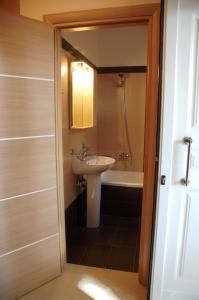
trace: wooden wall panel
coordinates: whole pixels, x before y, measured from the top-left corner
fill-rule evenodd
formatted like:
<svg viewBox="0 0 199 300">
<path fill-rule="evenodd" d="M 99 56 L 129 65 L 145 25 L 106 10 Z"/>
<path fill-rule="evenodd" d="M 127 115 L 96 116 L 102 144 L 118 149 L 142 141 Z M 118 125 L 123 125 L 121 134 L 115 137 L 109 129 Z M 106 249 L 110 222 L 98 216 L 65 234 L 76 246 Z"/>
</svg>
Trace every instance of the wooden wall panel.
<svg viewBox="0 0 199 300">
<path fill-rule="evenodd" d="M 33 80 L 13 78 L 0 77 L 0 96 L 1 100 L 0 105 L 0 138 L 11 137 L 21 137 L 26 136 L 55 134 L 54 109 L 54 83 L 49 81 Z"/>
<path fill-rule="evenodd" d="M 6 14 L 0 11 L 0 50 L 0 74 L 14 74 L 18 76 L 45 77 L 44 78 L 54 79 L 54 33 L 50 26 L 36 22 L 30 19 L 17 17 L 13 15 Z"/>
<path fill-rule="evenodd" d="M 57 191 L 56 189 L 53 190 L 45 191 L 37 193 L 10 199 L 10 200 L 0 202 L 0 256 L 6 253 L 29 244 L 46 237 L 54 234 L 58 232 L 58 218 L 56 197 Z"/>
<path fill-rule="evenodd" d="M 60 260 L 58 235 L 43 241 L 27 247 L 16 252 L 11 253 L 0 258 L 0 300 L 8 300 L 17 299 L 18 297 L 52 279 L 60 273 Z"/>
<path fill-rule="evenodd" d="M 56 185 L 56 172 L 55 149 L 55 138 L 32 138 L 34 139 L 14 140 L 0 141 L 0 159 L 1 163 L 0 174 L 0 199 L 1 199 L 35 191 L 51 187 Z"/>
<path fill-rule="evenodd" d="M 0 126 L 0 160 L 1 164 L 0 173 L 0 243 L 1 250 L 0 255 L 0 299 L 17 299 L 25 293 L 58 276 L 61 270 L 60 243 L 58 220 L 57 178 L 56 155 L 55 109 L 54 92 L 54 31 L 52 27 L 36 21 L 10 14 L 0 10 Z"/>
</svg>

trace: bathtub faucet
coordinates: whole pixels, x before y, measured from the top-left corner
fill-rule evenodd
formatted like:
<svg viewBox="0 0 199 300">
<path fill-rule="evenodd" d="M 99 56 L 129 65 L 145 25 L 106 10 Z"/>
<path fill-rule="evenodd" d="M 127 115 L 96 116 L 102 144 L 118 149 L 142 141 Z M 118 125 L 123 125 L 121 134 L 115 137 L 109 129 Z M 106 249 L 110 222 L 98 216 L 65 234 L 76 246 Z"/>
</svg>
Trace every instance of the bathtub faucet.
<svg viewBox="0 0 199 300">
<path fill-rule="evenodd" d="M 121 153 L 117 155 L 117 159 L 122 160 L 128 160 L 129 158 L 129 154 L 124 152 Z"/>
</svg>

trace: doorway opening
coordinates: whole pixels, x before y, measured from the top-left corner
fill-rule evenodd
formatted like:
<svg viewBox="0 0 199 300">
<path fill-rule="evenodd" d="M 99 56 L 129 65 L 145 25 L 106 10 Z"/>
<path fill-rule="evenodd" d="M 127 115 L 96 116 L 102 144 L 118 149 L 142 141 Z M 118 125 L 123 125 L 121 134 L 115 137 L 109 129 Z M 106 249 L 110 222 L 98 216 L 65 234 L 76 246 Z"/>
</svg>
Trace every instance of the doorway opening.
<svg viewBox="0 0 199 300">
<path fill-rule="evenodd" d="M 145 124 L 144 145 L 144 156 L 143 160 L 144 170 L 142 209 L 140 248 L 139 267 L 137 264 L 137 269 L 140 281 L 147 286 L 150 251 L 153 202 L 154 181 L 156 158 L 156 139 L 157 119 L 158 97 L 158 78 L 159 44 L 159 5 L 144 5 L 142 6 L 136 6 L 121 8 L 90 11 L 66 14 L 50 15 L 45 17 L 46 21 L 52 23 L 56 28 L 57 47 L 56 52 L 56 66 L 61 66 L 61 31 L 64 29 L 70 32 L 77 31 L 81 31 L 97 29 L 98 31 L 103 30 L 108 27 L 110 30 L 116 27 L 126 28 L 132 26 L 132 24 L 146 26 L 148 33 L 146 80 Z M 58 80 L 56 88 L 57 100 L 57 147 L 59 166 L 58 171 L 61 178 L 63 169 L 62 137 L 62 122 L 60 122 L 60 115 L 63 111 L 61 89 L 61 75 L 58 71 L 57 76 Z M 117 73 L 101 74 L 101 78 L 109 75 L 114 77 L 116 82 L 114 90 L 123 91 L 123 97 L 119 97 L 121 103 L 123 98 L 123 111 L 126 110 L 126 104 L 124 100 L 124 96 L 125 86 L 128 81 L 127 75 L 132 73 L 119 69 Z M 127 158 L 131 159 L 133 157 L 128 136 L 130 135 L 128 125 L 123 118 L 124 125 L 123 127 L 126 138 L 126 149 L 119 154 L 123 159 Z M 63 185 L 59 190 L 60 195 L 59 199 L 60 203 L 59 207 L 60 217 L 60 227 L 62 231 L 61 242 L 61 248 L 64 249 L 65 241 L 64 233 L 63 202 Z M 86 55 L 82 54 L 78 49 L 74 49 L 82 55 L 81 60 L 89 64 L 89 61 L 84 59 Z M 69 185 L 75 185 L 73 180 L 69 175 L 70 181 L 68 181 Z M 81 188 L 85 181 L 81 179 L 78 183 Z M 83 135 L 83 131 L 78 129 L 80 136 Z M 72 172 L 69 166 L 65 172 Z M 63 250 L 63 257 L 62 261 L 64 265 L 65 259 Z M 77 145 L 80 141 L 78 137 Z M 82 212 L 82 207 L 78 210 Z M 70 139 L 70 133 L 67 138 Z M 105 206 L 107 205 L 105 200 Z"/>
<path fill-rule="evenodd" d="M 68 30 L 62 30 L 62 98 L 63 132 L 64 176 L 66 235 L 67 262 L 89 266 L 133 272 L 138 272 L 143 184 L 144 141 L 145 123 L 146 89 L 148 33 L 146 24 L 141 25 L 129 24 L 126 26 L 122 26 L 91 30 L 72 31 Z M 87 106 L 82 112 L 83 101 L 88 102 L 89 97 L 88 93 L 82 101 L 81 91 L 77 90 L 79 98 L 74 94 L 71 77 L 78 76 L 79 82 L 81 72 L 85 83 L 88 70 L 84 72 L 79 66 L 83 63 L 91 68 L 94 74 L 93 87 L 93 124 L 86 127 L 81 118 L 88 118 Z M 92 159 L 102 160 L 106 160 L 111 159 L 111 165 L 103 166 L 102 170 L 93 171 L 93 166 L 77 169 L 77 164 L 83 165 Z M 89 191 L 94 194 L 95 187 L 94 176 L 100 180 L 95 196 L 89 195 Z M 74 63 L 79 65 L 74 76 Z M 74 101 L 78 101 L 78 108 L 74 107 Z M 95 206 L 99 208 L 97 212 Z M 74 115 L 78 112 L 78 116 Z"/>
</svg>

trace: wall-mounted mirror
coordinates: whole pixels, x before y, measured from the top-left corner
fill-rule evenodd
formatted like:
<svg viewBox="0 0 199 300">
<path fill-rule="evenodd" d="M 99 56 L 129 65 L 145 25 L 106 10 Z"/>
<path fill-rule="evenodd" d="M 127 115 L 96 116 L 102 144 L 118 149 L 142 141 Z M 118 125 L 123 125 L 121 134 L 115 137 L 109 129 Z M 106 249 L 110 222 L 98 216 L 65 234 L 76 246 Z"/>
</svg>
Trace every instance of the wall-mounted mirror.
<svg viewBox="0 0 199 300">
<path fill-rule="evenodd" d="M 70 96 L 69 94 L 70 100 L 70 128 L 77 129 L 82 129 L 89 128 L 94 126 L 94 70 L 89 65 L 82 61 L 72 61 L 70 64 Z"/>
</svg>

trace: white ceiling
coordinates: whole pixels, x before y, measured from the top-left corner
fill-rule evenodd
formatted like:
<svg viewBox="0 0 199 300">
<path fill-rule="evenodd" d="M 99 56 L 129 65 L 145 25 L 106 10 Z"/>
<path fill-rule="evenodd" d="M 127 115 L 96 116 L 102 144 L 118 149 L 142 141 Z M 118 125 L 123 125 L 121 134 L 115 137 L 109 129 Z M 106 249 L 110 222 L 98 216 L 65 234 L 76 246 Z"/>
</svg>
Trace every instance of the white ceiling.
<svg viewBox="0 0 199 300">
<path fill-rule="evenodd" d="M 68 31 L 62 32 L 62 37 L 68 42 L 75 48 L 85 56 L 94 64 L 98 67 L 128 66 L 145 66 L 147 62 L 147 26 L 130 26 L 128 27 L 109 28 L 103 29 L 94 30 L 78 31 Z"/>
</svg>

